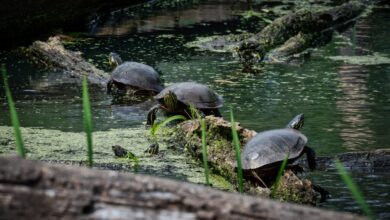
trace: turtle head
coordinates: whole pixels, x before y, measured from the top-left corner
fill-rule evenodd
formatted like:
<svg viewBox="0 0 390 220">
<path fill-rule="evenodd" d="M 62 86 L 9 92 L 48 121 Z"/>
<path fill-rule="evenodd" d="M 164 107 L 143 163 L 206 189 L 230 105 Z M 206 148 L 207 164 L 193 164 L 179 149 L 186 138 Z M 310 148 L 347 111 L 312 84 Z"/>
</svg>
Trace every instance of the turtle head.
<svg viewBox="0 0 390 220">
<path fill-rule="evenodd" d="M 114 69 L 117 65 L 118 66 L 123 63 L 122 59 L 121 58 L 117 53 L 111 52 L 108 57 L 108 59 L 110 66 L 114 67 Z"/>
<path fill-rule="evenodd" d="M 177 109 L 178 101 L 177 97 L 175 93 L 171 91 L 168 91 L 164 96 L 164 98 L 163 96 L 165 106 L 171 111 L 175 111 Z"/>
<path fill-rule="evenodd" d="M 285 127 L 294 129 L 298 130 L 302 128 L 304 124 L 304 114 L 300 114 L 296 116 L 287 124 L 287 126 Z"/>
</svg>

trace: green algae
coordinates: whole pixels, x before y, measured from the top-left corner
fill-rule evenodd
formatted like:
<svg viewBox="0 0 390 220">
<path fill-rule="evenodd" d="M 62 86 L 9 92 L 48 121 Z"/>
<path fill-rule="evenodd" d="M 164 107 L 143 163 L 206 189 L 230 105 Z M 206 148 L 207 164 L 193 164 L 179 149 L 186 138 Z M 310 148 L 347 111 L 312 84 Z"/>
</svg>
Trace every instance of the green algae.
<svg viewBox="0 0 390 220">
<path fill-rule="evenodd" d="M 196 160 L 189 159 L 188 155 L 184 154 L 182 149 L 172 149 L 168 143 L 164 141 L 163 132 L 156 138 L 159 140 L 160 150 L 159 154 L 153 156 L 143 152 L 151 143 L 149 132 L 150 131 L 142 127 L 122 129 L 113 129 L 106 131 L 97 131 L 93 133 L 94 151 L 94 166 L 104 169 L 111 169 L 134 172 L 169 178 L 196 183 L 204 184 L 204 179 L 203 170 L 200 164 Z M 87 165 L 85 156 L 86 152 L 85 132 L 64 132 L 59 130 L 55 130 L 38 128 L 22 127 L 21 130 L 24 136 L 25 144 L 27 151 L 27 157 L 31 159 L 64 163 L 76 165 Z M 13 134 L 12 127 L 6 126 L 0 126 L 0 154 L 5 155 L 15 155 L 15 142 L 13 138 Z M 112 145 L 119 145 L 135 155 L 138 159 L 137 163 L 126 158 L 116 158 L 111 148 Z M 216 175 L 210 175 L 210 182 L 214 187 L 225 190 L 233 190 L 232 186 L 222 178 Z"/>
<path fill-rule="evenodd" d="M 390 64 L 390 58 L 387 57 L 383 54 L 374 52 L 372 55 L 354 56 L 332 56 L 328 57 L 329 59 L 337 61 L 342 61 L 345 63 L 356 65 L 373 65 Z"/>
<path fill-rule="evenodd" d="M 249 33 L 242 33 L 240 34 L 216 35 L 212 36 L 202 37 L 197 37 L 196 40 L 187 43 L 183 46 L 190 48 L 196 48 L 199 50 L 204 51 L 208 51 L 221 53 L 234 52 L 236 47 L 244 40 L 249 38 L 253 36 L 253 34 Z"/>
</svg>

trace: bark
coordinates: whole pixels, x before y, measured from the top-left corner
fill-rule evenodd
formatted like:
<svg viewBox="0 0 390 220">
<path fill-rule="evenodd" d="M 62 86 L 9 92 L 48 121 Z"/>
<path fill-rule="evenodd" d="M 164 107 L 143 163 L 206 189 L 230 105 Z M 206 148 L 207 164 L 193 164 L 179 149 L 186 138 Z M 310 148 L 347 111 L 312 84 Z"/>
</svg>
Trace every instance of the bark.
<svg viewBox="0 0 390 220">
<path fill-rule="evenodd" d="M 15 158 L 0 157 L 0 211 L 2 219 L 173 219 L 284 219 L 327 219 L 356 220 L 365 218 L 350 214 L 321 210 L 316 208 L 277 202 L 272 200 L 219 191 L 203 186 L 148 176 L 90 169 L 60 165 L 52 165 Z"/>
<path fill-rule="evenodd" d="M 221 118 L 212 116 L 206 116 L 206 127 L 207 137 L 206 137 L 208 152 L 208 162 L 213 172 L 220 175 L 238 187 L 238 182 L 237 178 L 235 148 L 232 142 L 231 127 L 230 123 Z M 313 189 L 315 188 L 310 180 L 305 179 L 301 180 L 292 171 L 286 171 L 277 190 L 276 197 L 281 200 L 307 204 L 316 204 L 319 194 Z M 198 120 L 190 120 L 179 124 L 171 135 L 171 142 L 185 147 L 193 156 L 202 160 L 202 152 L 201 129 Z M 248 193 L 265 197 L 270 197 L 270 189 L 262 187 L 264 186 L 258 179 L 254 178 L 251 172 L 244 173 L 244 191 Z M 239 137 L 242 149 L 246 142 L 256 134 L 256 132 L 242 127 L 237 123 L 237 130 Z M 269 176 L 270 180 L 275 176 Z"/>
<path fill-rule="evenodd" d="M 51 37 L 46 42 L 36 41 L 28 48 L 32 55 L 35 59 L 48 65 L 51 65 L 64 70 L 68 74 L 70 78 L 81 78 L 85 75 L 90 83 L 99 85 L 105 87 L 110 77 L 109 74 L 97 68 L 82 57 L 80 52 L 75 52 L 67 50 L 64 47 L 59 36 Z"/>
<path fill-rule="evenodd" d="M 325 156 L 317 158 L 318 168 L 322 170 L 326 170 L 332 168 L 334 164 L 334 159 L 339 159 L 347 169 L 353 170 L 362 171 L 368 172 L 387 171 L 390 169 L 390 149 L 376 149 L 378 150 L 355 152 L 350 152 L 344 153 L 330 157 L 325 157 Z M 301 162 L 305 163 L 304 161 Z"/>
<path fill-rule="evenodd" d="M 350 21 L 360 15 L 364 8 L 363 4 L 357 1 L 352 1 L 330 9 L 313 12 L 309 10 L 303 10 L 293 13 L 288 14 L 275 20 L 259 33 L 248 39 L 243 41 L 238 47 L 238 56 L 245 62 L 254 63 L 252 62 L 262 61 L 267 53 L 281 45 L 283 46 L 279 49 L 279 52 L 285 50 L 289 51 L 284 53 L 288 55 L 301 52 L 311 46 L 312 46 L 316 39 L 320 38 L 322 34 L 329 35 L 329 30 L 334 29 Z M 298 33 L 302 36 L 297 37 Z"/>
</svg>

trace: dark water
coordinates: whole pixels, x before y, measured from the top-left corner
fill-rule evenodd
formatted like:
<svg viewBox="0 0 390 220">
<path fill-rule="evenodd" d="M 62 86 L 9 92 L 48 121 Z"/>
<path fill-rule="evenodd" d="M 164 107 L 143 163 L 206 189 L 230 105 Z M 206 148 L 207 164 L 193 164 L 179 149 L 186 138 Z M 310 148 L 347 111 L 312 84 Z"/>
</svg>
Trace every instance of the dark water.
<svg viewBox="0 0 390 220">
<path fill-rule="evenodd" d="M 306 118 L 304 132 L 308 136 L 310 145 L 321 155 L 327 155 L 348 151 L 390 148 L 390 63 L 369 65 L 350 64 L 328 58 L 334 56 L 371 55 L 376 52 L 390 58 L 390 9 L 375 9 L 370 16 L 359 19 L 354 27 L 349 29 L 340 36 L 335 36 L 332 42 L 326 46 L 313 51 L 309 60 L 303 65 L 266 65 L 263 73 L 253 75 L 241 73 L 241 66 L 231 55 L 197 51 L 182 46 L 197 37 L 235 32 L 241 29 L 257 29 L 246 20 L 236 18 L 229 4 L 210 2 L 205 4 L 180 10 L 158 12 L 149 16 L 128 14 L 115 15 L 105 23 L 90 30 L 93 35 L 67 47 L 71 49 L 83 51 L 84 56 L 99 67 L 108 71 L 105 55 L 112 51 L 119 53 L 123 59 L 141 62 L 154 66 L 163 72 L 163 78 L 167 84 L 184 81 L 196 81 L 208 85 L 224 97 L 226 105 L 221 109 L 223 116 L 228 117 L 230 105 L 234 109 L 236 118 L 246 127 L 259 131 L 267 129 L 282 127 L 294 116 L 299 113 L 304 113 Z M 0 51 L 0 61 L 5 62 L 11 75 L 10 82 L 15 93 L 16 105 L 22 126 L 31 126 L 58 129 L 66 131 L 79 131 L 83 129 L 81 113 L 81 91 L 78 85 L 71 82 L 66 85 L 56 82 L 60 72 L 39 70 L 13 53 Z M 110 97 L 97 88 L 91 90 L 95 129 L 102 130 L 139 125 L 144 122 L 147 110 L 153 103 L 149 102 L 131 106 L 112 106 Z M 356 180 L 363 190 L 370 205 L 381 218 L 390 218 L 389 180 L 387 173 L 363 174 L 355 173 Z M 347 190 L 334 172 L 319 172 L 313 174 L 314 180 L 332 192 L 333 198 L 322 205 L 329 208 L 357 212 L 358 208 L 349 195 Z M 9 125 L 7 107 L 2 95 L 0 125 Z M 236 9 L 246 8 L 242 5 L 235 5 Z"/>
</svg>

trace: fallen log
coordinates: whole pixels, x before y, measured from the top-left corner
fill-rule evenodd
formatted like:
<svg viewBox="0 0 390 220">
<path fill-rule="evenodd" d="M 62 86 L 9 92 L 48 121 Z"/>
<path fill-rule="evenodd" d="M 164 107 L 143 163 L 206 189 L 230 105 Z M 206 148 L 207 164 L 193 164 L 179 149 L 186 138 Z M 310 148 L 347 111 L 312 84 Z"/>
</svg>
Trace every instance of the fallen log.
<svg viewBox="0 0 390 220">
<path fill-rule="evenodd" d="M 110 77 L 109 74 L 97 68 L 92 64 L 88 62 L 82 57 L 80 52 L 75 52 L 65 49 L 63 45 L 59 36 L 51 37 L 45 42 L 39 41 L 35 41 L 29 48 L 29 52 L 40 62 L 62 69 L 65 73 L 69 75 L 69 78 L 77 78 L 81 79 L 85 75 L 90 83 L 99 85 L 105 87 Z"/>
<path fill-rule="evenodd" d="M 366 218 L 360 216 L 323 210 L 316 208 L 285 203 L 215 190 L 208 187 L 148 176 L 97 170 L 60 165 L 52 165 L 15 158 L 0 157 L 0 213 L 2 219 L 51 219 L 55 218 L 68 219 L 179 219 L 272 219 L 323 219 L 357 220 Z"/>
<path fill-rule="evenodd" d="M 352 170 L 368 172 L 387 171 L 390 169 L 390 149 L 376 149 L 378 150 L 367 151 L 353 152 L 349 152 L 340 154 L 333 156 L 325 156 L 317 157 L 317 164 L 319 170 L 325 170 L 334 169 L 334 160 L 337 159 L 348 169 Z M 300 159 L 299 163 L 306 167 L 306 161 Z"/>
<path fill-rule="evenodd" d="M 224 177 L 235 186 L 238 186 L 236 167 L 236 162 L 234 146 L 232 142 L 231 127 L 230 123 L 221 118 L 212 116 L 205 117 L 207 135 L 206 139 L 208 147 L 208 162 L 213 172 Z M 275 197 L 281 200 L 307 204 L 317 204 L 317 198 L 321 193 L 315 191 L 316 186 L 313 185 L 310 180 L 305 179 L 301 180 L 292 171 L 286 171 L 276 191 Z M 180 124 L 172 130 L 167 129 L 167 133 L 170 133 L 170 142 L 178 145 L 188 150 L 193 157 L 202 159 L 202 151 L 201 130 L 199 120 L 189 120 Z M 270 197 L 270 188 L 264 188 L 258 180 L 253 181 L 253 176 L 249 174 L 244 176 L 244 191 L 251 194 L 266 197 Z M 257 133 L 251 130 L 246 129 L 237 124 L 237 130 L 242 148 L 246 142 Z"/>
<path fill-rule="evenodd" d="M 354 19 L 361 14 L 364 9 L 364 5 L 357 1 L 351 1 L 332 8 L 313 12 L 309 10 L 301 10 L 295 13 L 288 14 L 275 20 L 260 32 L 259 33 L 240 43 L 237 50 L 240 59 L 246 63 L 262 62 L 266 54 L 286 42 L 290 45 L 296 45 L 293 47 L 289 46 L 287 55 L 295 53 L 299 53 L 313 45 L 315 39 L 320 37 L 324 33 L 328 33 L 330 29 L 334 29 Z M 295 37 L 300 33 L 302 37 Z M 286 46 L 282 46 L 282 50 Z"/>
</svg>

